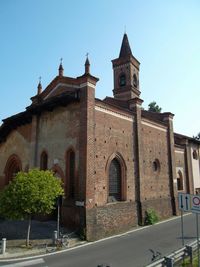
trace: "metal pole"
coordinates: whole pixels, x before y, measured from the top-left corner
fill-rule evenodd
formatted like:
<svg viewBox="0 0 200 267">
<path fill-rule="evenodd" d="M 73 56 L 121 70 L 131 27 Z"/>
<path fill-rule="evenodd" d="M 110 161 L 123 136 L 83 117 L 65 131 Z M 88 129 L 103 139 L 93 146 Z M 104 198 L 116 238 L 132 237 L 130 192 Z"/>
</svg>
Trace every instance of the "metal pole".
<svg viewBox="0 0 200 267">
<path fill-rule="evenodd" d="M 181 209 L 181 227 L 182 241 L 182 246 L 186 245 L 184 243 L 184 234 L 183 221 L 183 212 Z"/>
<path fill-rule="evenodd" d="M 59 238 L 60 234 L 59 228 L 60 222 L 60 207 L 59 202 L 58 200 L 57 214 L 57 238 Z"/>
<path fill-rule="evenodd" d="M 196 213 L 196 223 L 197 237 L 197 243 L 198 257 L 198 267 L 200 267 L 200 259 L 199 244 L 199 233 L 198 218 L 198 213 Z"/>
<path fill-rule="evenodd" d="M 2 252 L 1 250 L 2 254 L 5 254 L 6 248 L 6 238 L 2 238 Z"/>
</svg>

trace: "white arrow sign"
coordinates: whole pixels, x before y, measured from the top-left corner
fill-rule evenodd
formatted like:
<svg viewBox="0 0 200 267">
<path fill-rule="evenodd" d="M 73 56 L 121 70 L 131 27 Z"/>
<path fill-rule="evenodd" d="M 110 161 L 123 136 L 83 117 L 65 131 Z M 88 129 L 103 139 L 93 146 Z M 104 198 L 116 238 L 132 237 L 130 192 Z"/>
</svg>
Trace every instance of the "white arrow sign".
<svg viewBox="0 0 200 267">
<path fill-rule="evenodd" d="M 190 200 L 191 195 L 189 194 L 183 193 L 179 193 L 178 196 L 179 202 L 178 200 L 179 205 L 179 209 L 183 211 L 191 211 Z"/>
</svg>

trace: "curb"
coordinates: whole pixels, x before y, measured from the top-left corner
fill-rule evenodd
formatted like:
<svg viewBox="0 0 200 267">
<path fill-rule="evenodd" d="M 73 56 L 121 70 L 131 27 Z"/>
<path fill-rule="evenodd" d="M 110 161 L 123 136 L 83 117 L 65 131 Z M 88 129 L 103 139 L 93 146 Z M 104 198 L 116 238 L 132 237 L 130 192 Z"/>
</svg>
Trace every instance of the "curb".
<svg viewBox="0 0 200 267">
<path fill-rule="evenodd" d="M 52 255 L 63 253 L 84 247 L 88 246 L 105 241 L 111 239 L 124 236 L 129 234 L 132 233 L 146 229 L 152 226 L 153 225 L 149 225 L 147 226 L 139 226 L 135 229 L 127 231 L 127 232 L 104 238 L 96 241 L 91 242 L 83 241 L 81 241 L 85 243 L 76 246 L 58 251 L 43 254 L 39 254 L 37 255 L 24 257 L 18 258 L 10 258 L 0 259 L 0 263 L 10 262 L 15 261 L 20 261 L 33 259 L 37 258 L 46 257 Z M 182 216 L 176 216 L 163 221 L 159 222 L 154 225 L 153 226 L 155 226 L 165 223 L 175 220 L 179 219 Z M 183 215 L 184 217 L 189 215 L 192 213 L 188 213 Z"/>
</svg>

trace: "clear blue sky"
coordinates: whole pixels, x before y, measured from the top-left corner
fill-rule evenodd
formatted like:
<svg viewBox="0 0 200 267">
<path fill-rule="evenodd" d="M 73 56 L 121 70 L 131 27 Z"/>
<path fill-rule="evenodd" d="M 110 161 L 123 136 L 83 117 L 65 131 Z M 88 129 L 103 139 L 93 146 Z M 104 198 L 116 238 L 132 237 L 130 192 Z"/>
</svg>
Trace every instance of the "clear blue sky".
<svg viewBox="0 0 200 267">
<path fill-rule="evenodd" d="M 111 60 L 118 57 L 125 26 L 133 54 L 141 62 L 140 75 L 140 81 L 141 97 L 144 101 L 145 109 L 151 101 L 155 100 L 165 111 L 169 111 L 175 114 L 174 121 L 174 131 L 191 136 L 197 134 L 200 130 L 199 108 L 200 100 L 200 0 L 122 0 L 87 0 L 83 1 L 77 0 L 0 0 L 0 80 L 1 94 L 0 101 L 0 120 L 24 110 L 30 103 L 30 97 L 36 94 L 38 81 L 38 77 L 42 75 L 42 84 L 44 89 L 57 74 L 60 57 L 63 57 L 63 62 L 65 75 L 75 77 L 81 75 L 84 70 L 85 54 L 89 52 L 92 74 L 100 78 L 96 91 L 96 97 L 103 99 L 106 96 L 112 96 L 113 81 Z"/>
</svg>

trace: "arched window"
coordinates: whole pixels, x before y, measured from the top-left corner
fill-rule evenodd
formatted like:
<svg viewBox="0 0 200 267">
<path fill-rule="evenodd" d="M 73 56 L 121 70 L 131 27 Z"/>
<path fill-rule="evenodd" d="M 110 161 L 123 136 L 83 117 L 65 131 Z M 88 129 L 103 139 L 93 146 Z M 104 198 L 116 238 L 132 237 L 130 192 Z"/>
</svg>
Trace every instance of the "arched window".
<svg viewBox="0 0 200 267">
<path fill-rule="evenodd" d="M 122 189 L 121 191 L 122 183 L 122 176 L 121 167 L 119 161 L 115 158 L 111 161 L 109 169 L 109 191 L 108 202 L 110 202 L 121 201 L 122 199 Z"/>
<path fill-rule="evenodd" d="M 133 76 L 133 85 L 136 89 L 138 85 L 137 77 L 135 73 Z"/>
<path fill-rule="evenodd" d="M 194 150 L 193 153 L 193 159 L 197 160 L 198 159 L 198 155 L 196 150 Z"/>
<path fill-rule="evenodd" d="M 62 183 L 64 183 L 64 175 L 63 171 L 59 165 L 58 164 L 54 164 L 54 165 L 51 170 L 52 170 L 55 176 L 59 179 L 61 179 Z"/>
<path fill-rule="evenodd" d="M 48 168 L 48 156 L 46 152 L 44 151 L 43 151 L 40 158 L 40 169 L 43 170 L 47 170 Z"/>
<path fill-rule="evenodd" d="M 126 84 L 126 77 L 124 73 L 120 75 L 119 80 L 119 85 L 121 86 L 125 86 Z"/>
<path fill-rule="evenodd" d="M 179 169 L 177 179 L 177 189 L 178 191 L 183 190 L 183 176 L 181 171 Z"/>
<path fill-rule="evenodd" d="M 66 164 L 67 176 L 67 185 L 65 186 L 69 187 L 66 189 L 66 192 L 68 192 L 68 197 L 70 198 L 74 198 L 75 196 L 75 153 L 71 148 L 67 153 L 67 160 Z"/>
<path fill-rule="evenodd" d="M 11 155 L 8 159 L 6 165 L 4 173 L 5 171 L 5 184 L 9 184 L 9 183 L 15 176 L 18 172 L 22 170 L 22 164 L 20 158 L 16 155 Z"/>
</svg>

